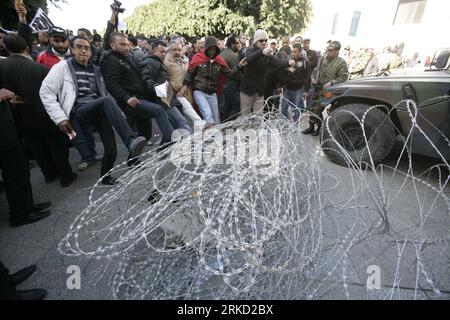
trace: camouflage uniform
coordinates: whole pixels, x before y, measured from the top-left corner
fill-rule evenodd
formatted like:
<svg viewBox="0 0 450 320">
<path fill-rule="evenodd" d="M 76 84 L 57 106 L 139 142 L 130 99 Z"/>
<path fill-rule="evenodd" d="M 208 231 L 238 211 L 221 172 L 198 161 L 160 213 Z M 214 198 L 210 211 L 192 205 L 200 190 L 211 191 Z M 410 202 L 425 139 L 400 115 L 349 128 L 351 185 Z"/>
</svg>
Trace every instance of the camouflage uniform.
<svg viewBox="0 0 450 320">
<path fill-rule="evenodd" d="M 323 94 L 323 86 L 330 82 L 334 85 L 335 84 L 347 81 L 349 76 L 347 64 L 346 64 L 345 60 L 340 57 L 331 60 L 326 57 L 322 57 L 318 65 L 318 69 L 316 72 L 318 76 L 313 76 L 317 82 L 315 86 L 314 95 L 312 103 L 312 111 L 318 118 L 313 116 L 309 118 L 311 123 L 320 124 L 322 117 L 322 112 L 324 111 L 324 107 L 322 106 L 321 101 Z"/>
</svg>

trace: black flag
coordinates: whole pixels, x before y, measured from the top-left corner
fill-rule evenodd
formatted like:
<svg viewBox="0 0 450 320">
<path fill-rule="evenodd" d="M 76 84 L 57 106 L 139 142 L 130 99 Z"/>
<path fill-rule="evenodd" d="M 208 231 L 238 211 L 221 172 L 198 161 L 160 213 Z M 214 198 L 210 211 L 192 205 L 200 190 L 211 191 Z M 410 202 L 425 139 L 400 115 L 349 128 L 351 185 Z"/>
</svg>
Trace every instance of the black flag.
<svg viewBox="0 0 450 320">
<path fill-rule="evenodd" d="M 37 32 L 40 31 L 47 31 L 52 27 L 54 27 L 54 25 L 45 12 L 40 8 L 39 8 L 35 16 L 30 25 L 30 26 L 33 30 Z"/>
</svg>

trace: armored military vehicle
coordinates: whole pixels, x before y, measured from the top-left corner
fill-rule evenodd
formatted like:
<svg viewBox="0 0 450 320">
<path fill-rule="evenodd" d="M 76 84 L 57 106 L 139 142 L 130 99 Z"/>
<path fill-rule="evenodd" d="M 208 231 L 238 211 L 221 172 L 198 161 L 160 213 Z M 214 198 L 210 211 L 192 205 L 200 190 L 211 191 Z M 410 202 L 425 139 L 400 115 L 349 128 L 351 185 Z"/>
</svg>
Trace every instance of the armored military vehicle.
<svg viewBox="0 0 450 320">
<path fill-rule="evenodd" d="M 446 159 L 450 159 L 450 49 L 441 49 L 436 52 L 430 67 L 424 70 L 401 69 L 393 71 L 385 71 L 372 76 L 339 84 L 334 86 L 325 88 L 322 103 L 327 106 L 328 116 L 322 129 L 322 148 L 325 154 L 334 162 L 345 166 L 364 163 L 371 165 L 376 165 L 382 162 L 391 151 L 398 135 L 404 136 L 407 147 L 411 153 Z"/>
</svg>

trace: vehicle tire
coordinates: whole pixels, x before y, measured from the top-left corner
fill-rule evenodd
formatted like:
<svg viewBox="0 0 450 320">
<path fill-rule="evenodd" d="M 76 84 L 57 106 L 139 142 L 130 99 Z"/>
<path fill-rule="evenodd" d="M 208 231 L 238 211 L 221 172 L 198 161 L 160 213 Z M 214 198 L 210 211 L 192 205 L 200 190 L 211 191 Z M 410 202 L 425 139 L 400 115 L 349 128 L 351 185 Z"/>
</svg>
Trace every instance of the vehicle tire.
<svg viewBox="0 0 450 320">
<path fill-rule="evenodd" d="M 382 162 L 390 152 L 393 147 L 396 134 L 396 129 L 389 116 L 379 108 L 373 108 L 369 105 L 356 103 L 345 105 L 331 112 L 329 116 L 325 121 L 322 131 L 322 149 L 329 159 L 333 162 L 343 166 L 354 166 L 353 162 L 358 165 L 371 166 L 372 162 L 375 166 Z M 367 146 L 364 136 L 364 131 L 367 138 Z M 360 123 L 364 116 L 364 124 Z"/>
</svg>

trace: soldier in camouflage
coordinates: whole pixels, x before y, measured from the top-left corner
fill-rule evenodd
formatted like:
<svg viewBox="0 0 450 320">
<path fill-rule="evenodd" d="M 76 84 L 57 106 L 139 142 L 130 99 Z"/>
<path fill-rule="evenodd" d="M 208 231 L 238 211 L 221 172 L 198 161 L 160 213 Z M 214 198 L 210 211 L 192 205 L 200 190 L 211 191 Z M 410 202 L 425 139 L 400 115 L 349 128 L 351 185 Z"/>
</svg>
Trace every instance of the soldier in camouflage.
<svg viewBox="0 0 450 320">
<path fill-rule="evenodd" d="M 327 55 L 321 58 L 316 69 L 313 73 L 311 82 L 315 87 L 312 105 L 312 111 L 314 115 L 311 115 L 309 121 L 310 127 L 302 132 L 305 134 L 311 134 L 315 136 L 319 135 L 322 122 L 322 112 L 325 110 L 321 103 L 324 87 L 329 87 L 339 83 L 347 81 L 349 76 L 347 64 L 346 64 L 345 60 L 339 57 L 341 46 L 340 42 L 336 41 L 332 41 L 327 48 Z M 318 128 L 315 128 L 316 124 Z"/>
</svg>

